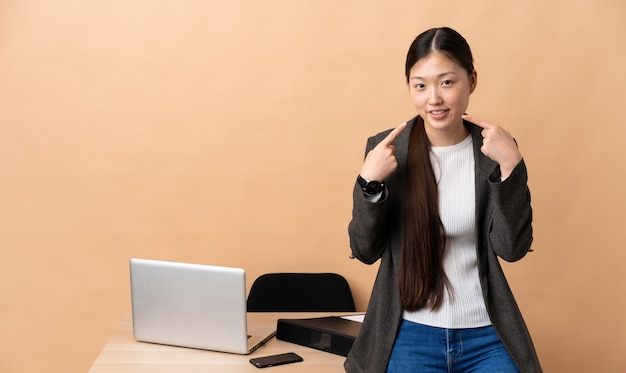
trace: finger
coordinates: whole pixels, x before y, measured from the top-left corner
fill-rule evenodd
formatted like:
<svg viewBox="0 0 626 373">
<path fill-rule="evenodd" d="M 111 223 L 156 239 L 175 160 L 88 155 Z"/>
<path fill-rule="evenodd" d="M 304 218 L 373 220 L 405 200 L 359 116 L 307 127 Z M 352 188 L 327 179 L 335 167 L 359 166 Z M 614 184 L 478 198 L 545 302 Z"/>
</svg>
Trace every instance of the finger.
<svg viewBox="0 0 626 373">
<path fill-rule="evenodd" d="M 465 114 L 461 116 L 463 119 L 473 123 L 479 126 L 480 127 L 487 129 L 487 128 L 491 128 L 495 125 L 484 120 L 469 114 Z"/>
<path fill-rule="evenodd" d="M 381 141 L 381 145 L 382 144 L 386 146 L 390 145 L 396 138 L 406 127 L 407 123 L 405 122 L 398 126 L 389 133 L 386 138 Z"/>
</svg>

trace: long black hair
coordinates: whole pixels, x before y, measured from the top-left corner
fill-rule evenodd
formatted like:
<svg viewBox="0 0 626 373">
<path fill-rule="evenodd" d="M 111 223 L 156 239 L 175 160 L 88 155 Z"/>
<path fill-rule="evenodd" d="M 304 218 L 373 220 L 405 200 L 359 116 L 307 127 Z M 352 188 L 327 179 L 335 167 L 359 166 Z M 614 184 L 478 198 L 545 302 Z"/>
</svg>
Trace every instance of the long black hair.
<svg viewBox="0 0 626 373">
<path fill-rule="evenodd" d="M 437 185 L 430 159 L 430 144 L 425 131 L 423 120 L 419 117 L 410 135 L 407 165 L 407 179 L 403 215 L 403 226 L 402 249 L 399 278 L 400 301 L 404 309 L 412 311 L 427 307 L 434 309 L 440 308 L 444 298 L 444 292 L 449 283 L 443 268 L 443 257 L 446 239 L 444 228 L 439 213 L 438 192 Z M 435 51 L 440 52 L 462 67 L 471 75 L 474 71 L 473 58 L 469 45 L 461 35 L 451 28 L 443 27 L 428 30 L 419 35 L 410 46 L 407 56 L 405 70 L 408 83 L 411 68 L 420 60 Z"/>
</svg>

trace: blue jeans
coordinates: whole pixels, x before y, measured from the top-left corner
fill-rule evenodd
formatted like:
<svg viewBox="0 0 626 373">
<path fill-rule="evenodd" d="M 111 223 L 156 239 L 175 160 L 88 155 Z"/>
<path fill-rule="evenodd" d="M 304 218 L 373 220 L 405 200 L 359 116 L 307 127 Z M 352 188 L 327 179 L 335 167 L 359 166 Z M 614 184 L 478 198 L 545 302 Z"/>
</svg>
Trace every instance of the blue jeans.
<svg viewBox="0 0 626 373">
<path fill-rule="evenodd" d="M 481 372 L 496 373 L 519 373 L 510 356 L 497 335 L 493 326 L 463 329 L 448 329 L 428 326 L 403 320 L 399 328 L 387 368 L 388 373 L 404 372 L 451 373 Z"/>
</svg>

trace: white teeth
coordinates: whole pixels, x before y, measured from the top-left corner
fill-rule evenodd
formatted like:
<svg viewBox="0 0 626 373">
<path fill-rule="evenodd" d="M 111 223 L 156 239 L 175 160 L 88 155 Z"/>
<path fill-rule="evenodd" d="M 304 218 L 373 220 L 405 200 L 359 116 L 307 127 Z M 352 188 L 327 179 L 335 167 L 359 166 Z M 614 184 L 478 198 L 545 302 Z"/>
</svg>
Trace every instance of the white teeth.
<svg viewBox="0 0 626 373">
<path fill-rule="evenodd" d="M 432 114 L 437 115 L 441 114 L 445 112 L 445 110 L 440 110 L 438 111 L 431 111 Z"/>
</svg>

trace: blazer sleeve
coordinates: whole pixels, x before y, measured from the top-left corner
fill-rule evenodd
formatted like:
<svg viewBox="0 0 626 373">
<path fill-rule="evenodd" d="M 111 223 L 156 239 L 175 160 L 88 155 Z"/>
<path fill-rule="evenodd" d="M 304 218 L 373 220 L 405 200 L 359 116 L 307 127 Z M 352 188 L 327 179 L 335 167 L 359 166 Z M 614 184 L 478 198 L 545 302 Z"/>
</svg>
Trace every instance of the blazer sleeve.
<svg viewBox="0 0 626 373">
<path fill-rule="evenodd" d="M 366 199 L 362 190 L 355 180 L 353 192 L 353 201 L 352 218 L 348 226 L 348 231 L 352 256 L 366 264 L 372 264 L 381 258 L 387 244 L 388 230 L 386 224 L 386 217 L 389 206 L 389 200 L 388 196 L 378 202 L 371 202 Z M 382 134 L 368 139 L 365 155 L 375 147 L 383 136 Z"/>
<path fill-rule="evenodd" d="M 531 199 L 527 181 L 528 177 L 525 163 L 523 158 L 508 178 L 501 182 L 499 180 L 499 170 L 497 170 L 489 177 L 492 200 L 492 207 L 489 219 L 489 230 L 488 236 L 491 249 L 500 257 L 506 261 L 511 262 L 519 260 L 525 256 L 527 252 L 531 251 L 531 244 L 533 240 Z"/>
</svg>

